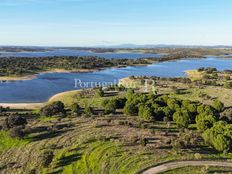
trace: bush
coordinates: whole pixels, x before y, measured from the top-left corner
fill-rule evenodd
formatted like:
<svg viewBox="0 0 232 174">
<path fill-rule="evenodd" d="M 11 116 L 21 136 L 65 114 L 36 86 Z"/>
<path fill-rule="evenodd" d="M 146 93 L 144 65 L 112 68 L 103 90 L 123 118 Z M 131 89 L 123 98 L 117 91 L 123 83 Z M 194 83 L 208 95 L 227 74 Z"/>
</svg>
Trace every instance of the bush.
<svg viewBox="0 0 232 174">
<path fill-rule="evenodd" d="M 95 93 L 96 91 L 96 96 L 100 97 L 104 97 L 104 92 L 102 88 L 100 88 L 96 89 Z"/>
<path fill-rule="evenodd" d="M 127 100 L 131 100 L 134 94 L 135 93 L 133 89 L 128 89 L 126 95 Z"/>
<path fill-rule="evenodd" d="M 231 80 L 230 76 L 225 76 L 225 80 L 227 81 Z"/>
<path fill-rule="evenodd" d="M 149 142 L 147 138 L 140 138 L 140 144 L 143 146 L 147 146 L 147 145 Z"/>
<path fill-rule="evenodd" d="M 90 106 L 86 106 L 84 110 L 85 117 L 86 116 L 88 117 L 92 116 L 93 112 L 93 108 Z"/>
<path fill-rule="evenodd" d="M 232 82 L 226 82 L 224 85 L 225 88 L 231 89 L 232 87 Z"/>
<path fill-rule="evenodd" d="M 20 139 L 24 137 L 25 136 L 25 132 L 24 132 L 22 127 L 18 126 L 20 127 L 15 127 L 9 130 L 9 136 L 13 138 L 20 138 Z"/>
<path fill-rule="evenodd" d="M 124 114 L 131 116 L 133 116 L 138 114 L 138 107 L 134 104 L 131 102 L 127 101 L 125 106 L 123 110 Z"/>
<path fill-rule="evenodd" d="M 52 150 L 45 150 L 41 155 L 41 157 L 40 155 L 41 161 L 40 159 L 42 167 L 49 167 L 49 166 L 53 160 L 54 156 L 54 154 Z"/>
<path fill-rule="evenodd" d="M 219 112 L 222 112 L 224 109 L 224 104 L 218 100 L 214 100 L 213 104 L 212 102 L 212 107 Z"/>
<path fill-rule="evenodd" d="M 20 126 L 24 128 L 27 123 L 27 120 L 23 117 L 15 115 L 10 115 L 10 116 L 6 118 L 3 124 L 3 128 L 7 130 L 12 128 Z"/>
<path fill-rule="evenodd" d="M 61 114 L 66 114 L 66 112 L 65 108 L 64 103 L 60 102 L 62 101 L 57 101 L 55 102 L 54 102 L 43 107 L 42 107 L 40 111 L 42 115 L 47 116 L 53 116 Z"/>
<path fill-rule="evenodd" d="M 81 108 L 79 104 L 77 103 L 75 103 L 71 105 L 71 111 L 76 114 L 79 115 L 81 114 Z"/>
<path fill-rule="evenodd" d="M 107 114 L 115 114 L 116 110 L 117 107 L 116 102 L 115 100 L 110 100 L 106 103 L 105 108 L 105 109 L 104 113 Z"/>
<path fill-rule="evenodd" d="M 6 112 L 10 110 L 10 108 L 9 107 L 5 108 L 1 106 L 0 107 L 0 113 Z"/>
</svg>

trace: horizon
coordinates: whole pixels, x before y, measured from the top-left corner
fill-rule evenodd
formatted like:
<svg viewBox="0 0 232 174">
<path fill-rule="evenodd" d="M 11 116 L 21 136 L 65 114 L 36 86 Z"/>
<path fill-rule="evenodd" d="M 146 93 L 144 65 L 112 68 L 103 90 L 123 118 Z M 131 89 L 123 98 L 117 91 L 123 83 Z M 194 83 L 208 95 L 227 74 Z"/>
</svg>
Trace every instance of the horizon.
<svg viewBox="0 0 232 174">
<path fill-rule="evenodd" d="M 232 30 L 231 13 L 232 2 L 229 0 L 207 0 L 203 1 L 199 0 L 190 1 L 180 0 L 112 0 L 108 1 L 100 0 L 22 0 L 2 0 L 0 3 L 1 26 L 0 27 L 0 45 L 9 46 L 31 46 L 54 47 L 88 47 L 111 46 L 128 44 L 143 45 L 155 45 L 212 46 L 232 46 L 232 36 L 229 32 Z"/>
<path fill-rule="evenodd" d="M 140 44 L 126 43 L 121 43 L 123 44 L 104 45 L 91 45 L 87 46 L 77 45 L 70 45 L 72 46 L 66 45 L 62 45 L 58 46 L 48 45 L 0 45 L 0 47 L 28 47 L 53 48 L 133 48 L 131 49 L 136 48 L 164 48 L 171 47 L 176 48 L 174 47 L 186 48 L 184 47 L 195 48 L 207 47 L 220 48 L 227 47 L 231 48 L 232 47 L 232 43 L 231 45 L 227 45 L 215 44 L 209 45 L 205 44 L 199 45 L 190 44 L 186 45 L 182 44 Z"/>
</svg>

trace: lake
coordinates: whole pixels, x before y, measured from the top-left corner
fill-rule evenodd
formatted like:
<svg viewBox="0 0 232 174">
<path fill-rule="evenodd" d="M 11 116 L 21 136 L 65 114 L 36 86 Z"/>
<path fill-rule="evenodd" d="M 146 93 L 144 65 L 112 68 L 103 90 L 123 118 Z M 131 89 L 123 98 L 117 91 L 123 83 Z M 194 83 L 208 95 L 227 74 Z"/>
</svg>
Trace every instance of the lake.
<svg viewBox="0 0 232 174">
<path fill-rule="evenodd" d="M 0 52 L 0 57 L 41 57 L 60 56 L 95 56 L 105 58 L 118 58 L 135 59 L 147 57 L 152 57 L 156 58 L 160 57 L 161 54 L 151 54 L 140 52 L 121 52 L 115 53 L 111 52 L 103 53 L 97 53 L 89 51 L 78 50 L 64 49 L 58 49 L 49 51 L 33 52 Z"/>
<path fill-rule="evenodd" d="M 80 88 L 75 88 L 75 79 L 79 79 L 83 82 L 113 82 L 118 79 L 134 75 L 135 76 L 151 76 L 170 77 L 185 76 L 184 71 L 192 69 L 196 69 L 200 67 L 214 67 L 219 70 L 232 69 L 232 60 L 218 59 L 213 57 L 209 57 L 205 59 L 190 59 L 175 61 L 158 63 L 145 66 L 139 66 L 119 68 L 111 68 L 100 71 L 95 72 L 79 73 L 43 73 L 38 75 L 37 78 L 31 80 L 10 82 L 0 83 L 0 103 L 17 103 L 24 102 L 28 103 L 41 102 L 47 101 L 50 97 L 58 93 L 71 90 L 78 89 Z"/>
</svg>

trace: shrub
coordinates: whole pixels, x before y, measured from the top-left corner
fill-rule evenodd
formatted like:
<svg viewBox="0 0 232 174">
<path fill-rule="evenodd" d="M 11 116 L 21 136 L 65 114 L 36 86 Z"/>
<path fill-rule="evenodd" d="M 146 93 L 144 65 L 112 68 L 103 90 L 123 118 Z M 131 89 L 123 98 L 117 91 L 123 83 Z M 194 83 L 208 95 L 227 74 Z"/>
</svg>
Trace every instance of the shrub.
<svg viewBox="0 0 232 174">
<path fill-rule="evenodd" d="M 117 104 L 116 106 L 116 101 L 114 100 L 110 100 L 106 103 L 105 108 L 105 112 L 104 110 L 105 114 L 114 114 L 116 112 Z"/>
<path fill-rule="evenodd" d="M 140 138 L 140 143 L 142 146 L 146 146 L 149 142 L 147 138 Z"/>
<path fill-rule="evenodd" d="M 127 100 L 131 100 L 134 94 L 135 93 L 133 89 L 128 89 L 126 95 Z"/>
<path fill-rule="evenodd" d="M 225 76 L 225 80 L 230 80 L 231 79 L 230 76 Z"/>
<path fill-rule="evenodd" d="M 232 87 L 232 82 L 226 82 L 224 85 L 225 88 L 231 89 Z"/>
<path fill-rule="evenodd" d="M 52 116 L 62 114 L 66 114 L 66 112 L 65 108 L 64 103 L 63 103 L 60 101 L 56 101 L 41 108 L 41 110 L 40 110 L 42 115 L 47 116 Z"/>
<path fill-rule="evenodd" d="M 13 138 L 20 138 L 20 139 L 24 137 L 25 136 L 25 132 L 24 132 L 22 127 L 18 126 L 20 127 L 15 127 L 9 130 L 9 136 Z"/>
<path fill-rule="evenodd" d="M 96 96 L 100 97 L 104 97 L 104 92 L 102 88 L 98 88 L 97 90 L 96 88 L 95 94 L 96 92 Z"/>
<path fill-rule="evenodd" d="M 5 108 L 1 106 L 0 107 L 0 113 L 6 112 L 10 110 L 10 108 L 9 107 Z"/>
<path fill-rule="evenodd" d="M 79 104 L 77 103 L 73 103 L 71 106 L 71 111 L 76 114 L 79 115 L 80 115 L 81 111 L 81 108 Z"/>
<path fill-rule="evenodd" d="M 93 112 L 93 108 L 90 106 L 86 106 L 84 110 L 85 117 L 86 116 L 88 117 L 92 116 Z"/>
<path fill-rule="evenodd" d="M 219 112 L 222 112 L 224 109 L 224 104 L 218 100 L 214 100 L 213 104 L 212 102 L 212 107 Z"/>
<path fill-rule="evenodd" d="M 138 113 L 138 108 L 134 103 L 127 101 L 125 106 L 123 110 L 124 114 L 131 116 L 137 115 Z"/>
<path fill-rule="evenodd" d="M 8 129 L 9 129 L 20 126 L 24 128 L 27 123 L 27 120 L 23 117 L 15 115 L 10 115 L 10 116 L 6 118 L 3 124 L 3 128 L 7 130 Z"/>
</svg>

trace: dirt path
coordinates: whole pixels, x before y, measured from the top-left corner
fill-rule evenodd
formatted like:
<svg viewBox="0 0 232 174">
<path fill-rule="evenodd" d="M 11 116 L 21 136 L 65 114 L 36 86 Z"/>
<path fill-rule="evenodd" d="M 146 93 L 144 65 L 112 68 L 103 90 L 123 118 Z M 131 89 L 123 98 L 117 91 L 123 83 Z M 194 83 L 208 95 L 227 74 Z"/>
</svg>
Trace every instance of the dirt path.
<svg viewBox="0 0 232 174">
<path fill-rule="evenodd" d="M 176 162 L 171 162 L 167 163 L 154 167 L 151 168 L 143 172 L 142 174 L 155 174 L 169 170 L 183 167 L 192 166 L 209 166 L 226 167 L 232 167 L 232 162 L 208 161 L 180 161 Z"/>
</svg>

